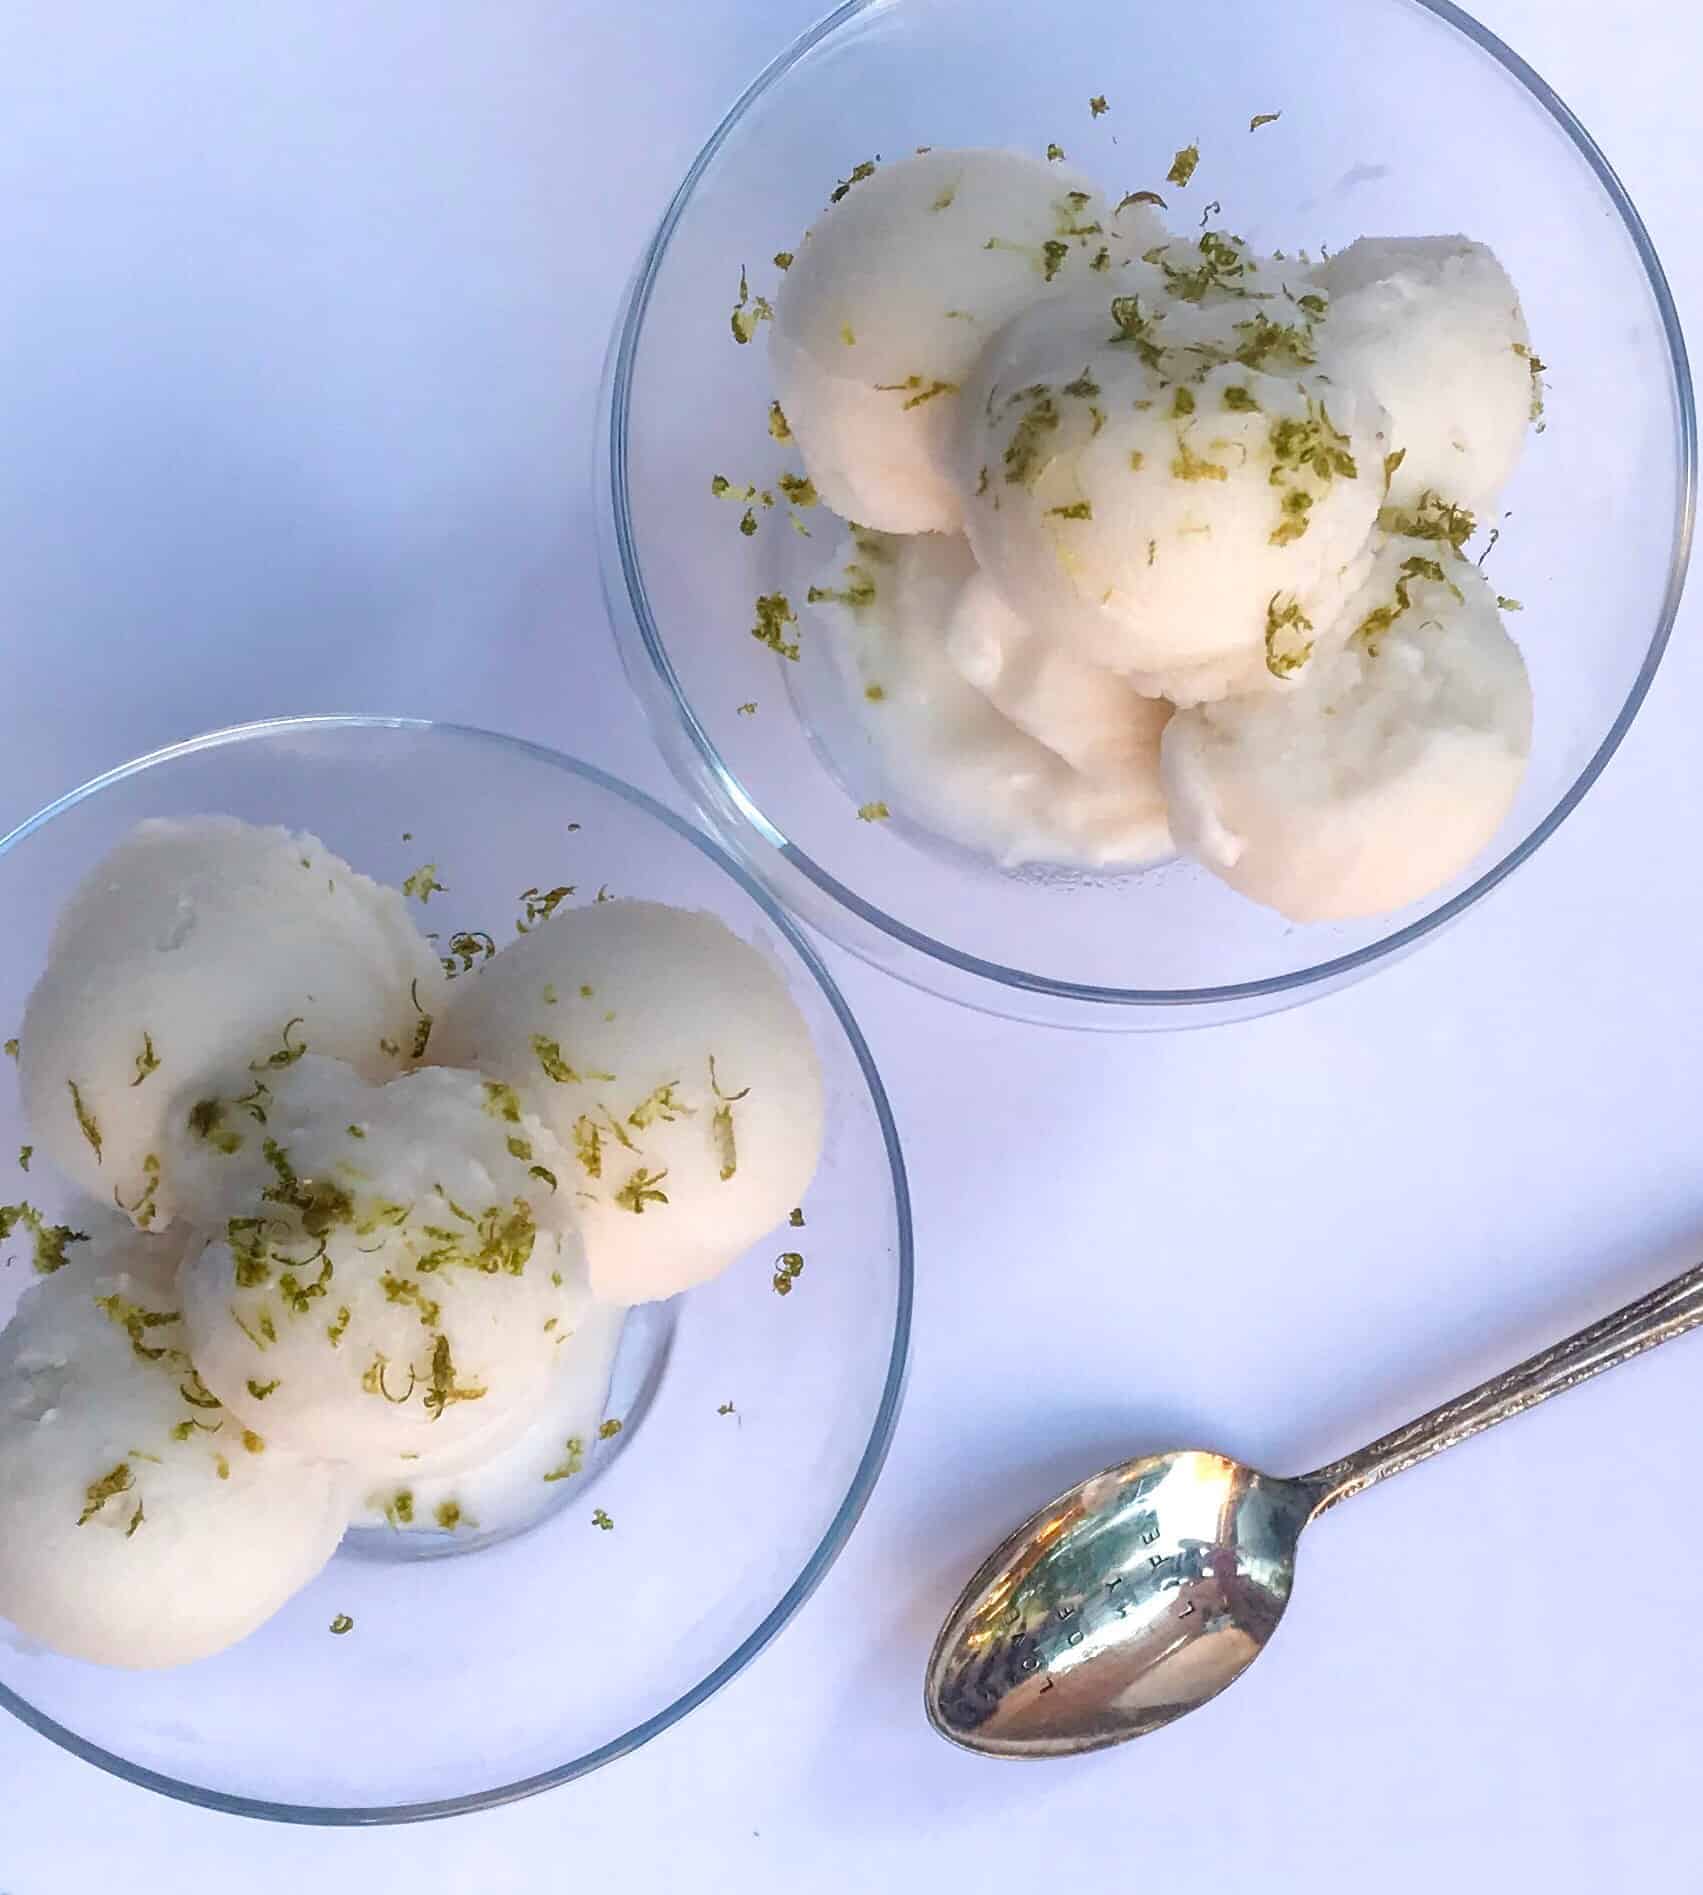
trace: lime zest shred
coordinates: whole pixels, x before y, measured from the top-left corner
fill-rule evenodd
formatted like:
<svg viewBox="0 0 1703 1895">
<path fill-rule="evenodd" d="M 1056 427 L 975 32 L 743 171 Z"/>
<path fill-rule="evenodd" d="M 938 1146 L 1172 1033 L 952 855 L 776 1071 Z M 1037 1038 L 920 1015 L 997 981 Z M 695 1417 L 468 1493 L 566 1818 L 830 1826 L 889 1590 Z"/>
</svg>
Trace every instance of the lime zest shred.
<svg viewBox="0 0 1703 1895">
<path fill-rule="evenodd" d="M 94 1151 L 98 1166 L 102 1161 L 102 1137 L 97 1121 L 87 1109 L 77 1082 L 68 1079 L 67 1084 L 79 1128 L 85 1140 Z"/>
<path fill-rule="evenodd" d="M 1166 180 L 1179 188 L 1186 188 L 1193 176 L 1198 165 L 1200 154 L 1198 144 L 1192 143 L 1177 150 L 1166 176 Z"/>
<path fill-rule="evenodd" d="M 150 1033 L 144 1029 L 142 1050 L 135 1058 L 135 1076 L 130 1083 L 132 1088 L 139 1086 L 160 1066 L 161 1062 L 158 1057 Z"/>
<path fill-rule="evenodd" d="M 642 1214 L 647 1205 L 653 1203 L 668 1204 L 669 1198 L 659 1187 L 668 1174 L 667 1168 L 653 1174 L 647 1167 L 637 1167 L 614 1197 L 616 1205 L 637 1215 Z"/>
<path fill-rule="evenodd" d="M 90 1484 L 85 1490 L 85 1505 L 76 1523 L 80 1527 L 95 1517 L 109 1500 L 132 1490 L 135 1484 L 133 1471 L 127 1461 L 121 1461 L 106 1474 Z"/>
</svg>

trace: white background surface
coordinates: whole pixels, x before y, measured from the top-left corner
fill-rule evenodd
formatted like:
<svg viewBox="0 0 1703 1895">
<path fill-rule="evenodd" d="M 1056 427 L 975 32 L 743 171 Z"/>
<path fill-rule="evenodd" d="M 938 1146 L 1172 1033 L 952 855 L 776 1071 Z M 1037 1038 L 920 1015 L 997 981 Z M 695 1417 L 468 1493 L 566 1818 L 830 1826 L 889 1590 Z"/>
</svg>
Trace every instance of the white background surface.
<svg viewBox="0 0 1703 1895">
<path fill-rule="evenodd" d="M 889 1468 L 850 1548 L 799 1620 L 721 1697 L 648 1749 L 589 1780 L 507 1811 L 383 1835 L 269 1828 L 178 1806 L 98 1775 L 15 1724 L 0 1726 L 0 1892 L 81 1895 L 126 1876 L 142 1890 L 719 1893 L 1133 1886 L 1591 1891 L 1698 1885 L 1695 1772 L 1703 1733 L 1703 1514 L 1693 1497 L 1703 1338 L 1681 1343 L 1344 1509 L 1314 1530 L 1284 1632 L 1256 1672 L 1207 1712 L 1132 1749 L 1050 1766 L 993 1765 L 948 1750 L 921 1721 L 918 1677 L 936 1621 L 991 1538 L 1065 1482 L 1139 1448 L 1198 1441 L 1285 1471 L 1332 1455 L 1695 1258 L 1703 1241 L 1700 809 L 1703 599 L 1694 597 L 1646 710 L 1602 783 L 1536 861 L 1444 940 L 1362 987 L 1303 1011 L 1206 1035 L 1093 1039 L 1007 1027 L 930 1002 L 834 956 L 892 1090 L 918 1199 L 919 1292 L 911 1392 Z M 355 708 L 447 715 L 555 743 L 668 792 L 618 673 L 598 599 L 587 475 L 597 372 L 621 285 L 665 196 L 736 90 L 816 12 L 818 0 L 674 0 L 596 9 L 582 0 L 304 0 L 244 5 L 5 0 L 0 17 L 0 649 L 5 657 L 0 829 L 98 768 L 197 728 L 278 712 Z M 1618 165 L 1695 319 L 1698 17 L 1682 0 L 1622 0 L 1610 40 L 1585 0 L 1483 0 L 1482 13 L 1561 90 Z"/>
</svg>

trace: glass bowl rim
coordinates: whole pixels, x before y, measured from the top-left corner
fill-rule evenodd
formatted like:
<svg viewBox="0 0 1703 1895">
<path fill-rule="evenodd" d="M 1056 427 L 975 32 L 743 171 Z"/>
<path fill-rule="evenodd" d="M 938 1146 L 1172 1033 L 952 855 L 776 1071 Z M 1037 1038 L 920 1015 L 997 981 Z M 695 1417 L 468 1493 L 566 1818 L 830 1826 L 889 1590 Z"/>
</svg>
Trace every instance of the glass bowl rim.
<svg viewBox="0 0 1703 1895">
<path fill-rule="evenodd" d="M 1630 237 L 1659 316 L 1668 351 L 1679 460 L 1671 557 L 1666 587 L 1647 650 L 1620 711 L 1574 781 L 1526 838 L 1438 909 L 1360 948 L 1284 974 L 1205 987 L 1166 989 L 1121 988 L 1057 979 L 969 954 L 899 920 L 839 881 L 775 828 L 727 766 L 682 688 L 652 612 L 633 533 L 627 442 L 636 357 L 652 292 L 672 240 L 705 171 L 754 106 L 825 40 L 861 14 L 886 7 L 892 0 L 845 0 L 778 55 L 744 90 L 701 148 L 669 202 L 635 272 L 613 331 L 605 369 L 608 460 L 598 471 L 608 479 L 614 540 L 626 596 L 645 656 L 668 696 L 698 760 L 711 774 L 728 806 L 835 907 L 947 973 L 965 974 L 1011 993 L 1033 995 L 1105 1016 L 1114 1008 L 1177 1012 L 1262 1003 L 1291 1004 L 1394 959 L 1460 916 L 1534 854 L 1584 798 L 1622 742 L 1644 700 L 1672 633 L 1689 564 L 1696 505 L 1698 428 L 1688 355 L 1676 305 L 1653 242 L 1623 183 L 1582 122 L 1528 62 L 1452 0 L 1405 0 L 1463 35 L 1522 85 L 1584 160 Z M 869 955 L 853 930 L 843 935 L 825 926 L 832 939 L 898 977 L 936 993 L 949 992 L 923 974 Z M 972 994 L 949 990 L 954 999 L 1003 1014 L 988 988 Z M 706 809 L 705 818 L 720 832 L 720 819 Z"/>
<path fill-rule="evenodd" d="M 843 1501 L 798 1575 L 754 1630 L 700 1682 L 627 1732 L 562 1765 L 504 1785 L 459 1796 L 384 1806 L 318 1806 L 278 1803 L 190 1784 L 131 1762 L 75 1734 L 0 1683 L 0 1707 L 71 1754 L 121 1779 L 188 1804 L 221 1812 L 310 1827 L 379 1826 L 436 1819 L 507 1805 L 578 1778 L 641 1747 L 697 1708 L 750 1663 L 803 1605 L 840 1554 L 869 1499 L 890 1448 L 907 1376 L 914 1287 L 913 1229 L 906 1169 L 891 1108 L 869 1048 L 836 983 L 795 920 L 712 838 L 643 792 L 583 760 L 518 737 L 452 722 L 366 712 L 281 717 L 226 727 L 166 745 L 102 773 L 56 799 L 0 838 L 0 859 L 70 809 L 158 765 L 257 739 L 380 729 L 492 744 L 574 776 L 625 801 L 687 842 L 730 878 L 776 928 L 821 990 L 857 1062 L 880 1128 L 893 1189 L 897 1251 L 897 1291 L 893 1338 L 885 1379 L 867 1442 Z"/>
</svg>

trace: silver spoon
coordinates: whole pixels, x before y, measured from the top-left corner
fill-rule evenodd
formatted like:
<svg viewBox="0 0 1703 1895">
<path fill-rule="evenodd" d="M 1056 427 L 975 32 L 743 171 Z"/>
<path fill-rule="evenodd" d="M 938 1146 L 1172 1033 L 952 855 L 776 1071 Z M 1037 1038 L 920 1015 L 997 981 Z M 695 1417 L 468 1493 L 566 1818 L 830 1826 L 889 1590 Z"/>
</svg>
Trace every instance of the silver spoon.
<svg viewBox="0 0 1703 1895">
<path fill-rule="evenodd" d="M 1156 1730 L 1218 1695 L 1254 1661 L 1274 1632 L 1290 1596 L 1299 1534 L 1314 1518 L 1349 1497 L 1703 1322 L 1703 1266 L 1699 1266 L 1520 1364 L 1334 1463 L 1297 1478 L 1276 1479 L 1216 1453 L 1183 1449 L 1124 1462 L 1074 1487 L 1015 1529 L 973 1577 L 942 1628 L 926 1670 L 925 1701 L 929 1719 L 944 1737 L 983 1754 L 1022 1758 L 1069 1755 L 1105 1747 Z"/>
</svg>

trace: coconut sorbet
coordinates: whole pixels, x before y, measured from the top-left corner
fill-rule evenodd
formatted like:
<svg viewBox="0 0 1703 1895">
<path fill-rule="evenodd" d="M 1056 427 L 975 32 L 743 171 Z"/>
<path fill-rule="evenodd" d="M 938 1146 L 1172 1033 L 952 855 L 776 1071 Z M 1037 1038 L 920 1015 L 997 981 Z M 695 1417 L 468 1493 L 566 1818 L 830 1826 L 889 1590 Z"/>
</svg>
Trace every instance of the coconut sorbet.
<svg viewBox="0 0 1703 1895">
<path fill-rule="evenodd" d="M 1515 288 L 1490 250 L 1461 236 L 1363 237 L 1329 259 L 1257 250 L 1207 217 L 1183 236 L 1164 227 L 1151 191 L 1116 204 L 1058 164 L 1005 151 L 931 149 L 892 163 L 859 165 L 781 267 L 768 343 L 779 395 L 771 430 L 801 452 L 806 474 L 779 483 L 846 516 L 846 538 L 803 602 L 827 634 L 896 808 L 919 826 L 1013 866 L 1137 867 L 1179 850 L 1247 896 L 1302 922 L 1388 913 L 1445 886 L 1488 846 L 1513 804 L 1531 747 L 1530 684 L 1497 598 L 1462 549 L 1512 473 L 1543 385 Z M 757 632 L 786 658 L 798 654 L 791 600 L 771 595 Z M 1178 154 L 1170 183 L 1188 185 L 1193 149 Z M 745 303 L 733 321 L 741 341 L 758 327 Z"/>
<path fill-rule="evenodd" d="M 350 1525 L 463 1541 L 515 1531 L 553 1510 L 622 1421 L 605 1410 L 625 1309 L 697 1284 L 727 1268 L 800 1202 L 821 1153 L 824 1094 L 807 1027 L 770 962 L 712 917 L 633 900 L 564 907 L 569 890 L 533 891 L 513 944 L 460 935 L 441 962 L 397 891 L 362 877 L 312 837 L 211 817 L 141 825 L 67 901 L 16 1045 L 38 1179 L 53 1159 L 72 1187 L 117 1206 L 58 1224 L 35 1200 L 0 1206 L 0 1236 L 41 1275 L 0 1334 L 0 1618 L 51 1651 L 108 1665 L 158 1668 L 212 1655 L 246 1636 L 318 1574 Z"/>
</svg>

